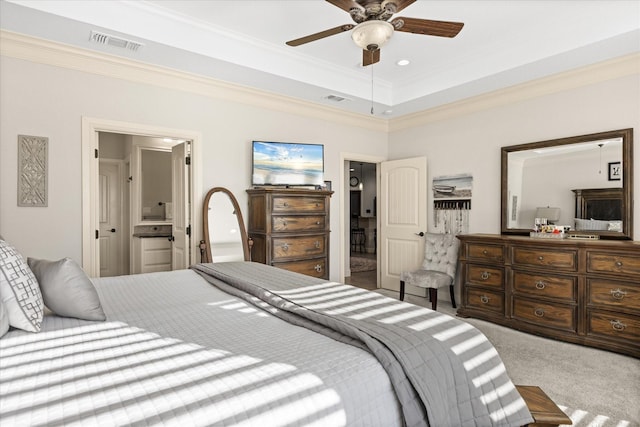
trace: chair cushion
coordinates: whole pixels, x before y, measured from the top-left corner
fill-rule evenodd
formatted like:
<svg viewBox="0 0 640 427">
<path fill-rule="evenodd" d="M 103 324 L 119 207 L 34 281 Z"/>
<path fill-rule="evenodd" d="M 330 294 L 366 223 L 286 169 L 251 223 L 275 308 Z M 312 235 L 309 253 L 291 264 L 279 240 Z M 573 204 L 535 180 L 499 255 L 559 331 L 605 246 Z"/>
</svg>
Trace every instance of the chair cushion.
<svg viewBox="0 0 640 427">
<path fill-rule="evenodd" d="M 411 272 L 401 272 L 400 280 L 405 282 L 405 284 L 424 288 L 434 288 L 447 287 L 453 283 L 453 278 L 445 273 L 431 270 L 419 270 Z"/>
</svg>

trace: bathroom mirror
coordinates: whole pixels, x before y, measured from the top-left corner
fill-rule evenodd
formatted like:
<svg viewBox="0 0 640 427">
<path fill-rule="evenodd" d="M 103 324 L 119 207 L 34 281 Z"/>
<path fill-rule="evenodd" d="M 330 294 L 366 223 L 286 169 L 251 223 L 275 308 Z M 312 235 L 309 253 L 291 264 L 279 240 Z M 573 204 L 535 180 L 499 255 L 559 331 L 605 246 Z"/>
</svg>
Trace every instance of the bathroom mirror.
<svg viewBox="0 0 640 427">
<path fill-rule="evenodd" d="M 570 226 L 573 233 L 597 235 L 601 238 L 633 239 L 633 154 L 633 129 L 618 130 L 503 147 L 501 151 L 501 233 L 506 234 L 517 234 L 528 235 L 534 226 L 536 215 L 554 213 L 554 224 Z"/>
<path fill-rule="evenodd" d="M 141 221 L 149 221 L 162 222 L 171 220 L 172 192 L 172 158 L 171 151 L 153 148 L 146 148 L 140 147 L 140 185 Z"/>
<path fill-rule="evenodd" d="M 213 187 L 206 195 L 203 206 L 203 222 L 204 238 L 201 244 L 203 262 L 250 261 L 250 246 L 241 211 L 236 198 L 229 190 L 223 187 Z"/>
</svg>

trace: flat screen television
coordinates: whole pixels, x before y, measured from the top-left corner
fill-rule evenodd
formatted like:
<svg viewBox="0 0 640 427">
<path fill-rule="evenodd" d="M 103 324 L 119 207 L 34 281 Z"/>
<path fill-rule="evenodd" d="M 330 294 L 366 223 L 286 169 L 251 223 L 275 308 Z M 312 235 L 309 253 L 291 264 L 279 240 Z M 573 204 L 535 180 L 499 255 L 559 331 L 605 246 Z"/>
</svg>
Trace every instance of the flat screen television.
<svg viewBox="0 0 640 427">
<path fill-rule="evenodd" d="M 324 157 L 322 144 L 291 143 L 264 141 L 253 141 L 252 158 L 252 185 L 297 186 L 323 186 Z"/>
</svg>

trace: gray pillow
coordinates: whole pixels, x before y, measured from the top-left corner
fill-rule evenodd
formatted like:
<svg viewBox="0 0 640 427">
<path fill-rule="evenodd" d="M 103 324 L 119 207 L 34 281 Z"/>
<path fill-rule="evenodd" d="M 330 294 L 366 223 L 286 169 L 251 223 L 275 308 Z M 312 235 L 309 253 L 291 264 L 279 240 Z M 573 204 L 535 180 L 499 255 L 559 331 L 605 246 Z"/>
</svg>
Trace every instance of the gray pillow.
<svg viewBox="0 0 640 427">
<path fill-rule="evenodd" d="M 104 321 L 106 317 L 104 313 L 95 287 L 79 265 L 68 257 L 57 261 L 39 260 L 31 258 L 27 260 L 30 267 L 39 283 L 45 306 L 58 315 L 65 317 L 70 317 L 79 319 Z"/>
</svg>

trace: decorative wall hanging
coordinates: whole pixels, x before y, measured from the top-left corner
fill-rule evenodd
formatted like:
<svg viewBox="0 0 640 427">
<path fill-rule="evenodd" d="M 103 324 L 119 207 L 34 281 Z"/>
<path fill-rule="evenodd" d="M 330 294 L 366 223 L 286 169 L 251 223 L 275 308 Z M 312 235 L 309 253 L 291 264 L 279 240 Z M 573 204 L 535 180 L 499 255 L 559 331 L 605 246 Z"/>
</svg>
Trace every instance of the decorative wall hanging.
<svg viewBox="0 0 640 427">
<path fill-rule="evenodd" d="M 48 181 L 47 177 L 48 173 L 48 137 L 43 137 L 22 135 L 18 135 L 18 175 L 17 202 L 18 206 L 29 207 L 46 207 L 48 204 Z"/>
<path fill-rule="evenodd" d="M 437 232 L 449 234 L 465 234 L 469 232 L 469 212 L 471 208 L 472 184 L 472 175 L 468 174 L 463 174 L 459 175 L 433 177 L 434 217 L 434 225 Z"/>
</svg>

